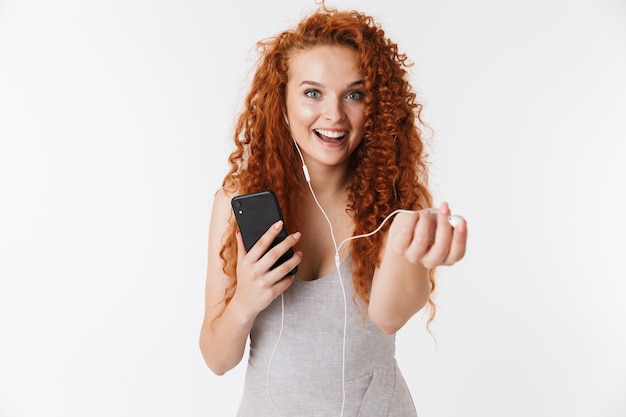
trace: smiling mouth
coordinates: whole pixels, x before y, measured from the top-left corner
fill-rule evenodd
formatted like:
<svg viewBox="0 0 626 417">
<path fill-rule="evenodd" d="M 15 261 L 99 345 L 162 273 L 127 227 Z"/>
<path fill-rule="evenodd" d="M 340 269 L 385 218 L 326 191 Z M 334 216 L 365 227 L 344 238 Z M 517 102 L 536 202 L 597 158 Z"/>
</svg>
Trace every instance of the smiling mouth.
<svg viewBox="0 0 626 417">
<path fill-rule="evenodd" d="M 315 134 L 323 141 L 326 142 L 339 143 L 344 139 L 346 135 L 346 131 L 333 131 L 321 129 L 314 129 Z"/>
</svg>

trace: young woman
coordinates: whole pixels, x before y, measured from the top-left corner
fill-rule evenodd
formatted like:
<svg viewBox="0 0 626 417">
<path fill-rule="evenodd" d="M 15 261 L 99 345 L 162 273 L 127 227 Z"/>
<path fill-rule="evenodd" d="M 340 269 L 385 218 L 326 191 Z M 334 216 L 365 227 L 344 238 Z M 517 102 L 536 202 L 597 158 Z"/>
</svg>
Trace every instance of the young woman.
<svg viewBox="0 0 626 417">
<path fill-rule="evenodd" d="M 215 197 L 210 226 L 205 316 L 200 337 L 201 352 L 208 366 L 220 376 L 240 363 L 249 338 L 250 355 L 239 416 L 416 416 L 413 401 L 395 361 L 395 333 L 416 313 L 429 303 L 433 317 L 434 268 L 454 264 L 464 256 L 468 229 L 463 219 L 452 228 L 448 204 L 428 210 L 433 201 L 427 187 L 427 167 L 420 129 L 420 106 L 407 78 L 407 59 L 371 17 L 356 11 L 340 11 L 321 5 L 318 11 L 305 18 L 298 26 L 260 43 L 261 57 L 234 134 L 235 149 L 229 159 L 231 167 Z M 288 230 L 294 233 L 267 252 L 283 226 L 281 222 L 270 227 L 250 251 L 246 250 L 232 214 L 230 201 L 234 196 L 271 189 L 278 198 Z M 291 248 L 295 256 L 272 270 L 277 259 Z M 378 233 L 358 238 L 377 229 L 382 224 Z M 288 275 L 297 265 L 298 273 Z"/>
</svg>

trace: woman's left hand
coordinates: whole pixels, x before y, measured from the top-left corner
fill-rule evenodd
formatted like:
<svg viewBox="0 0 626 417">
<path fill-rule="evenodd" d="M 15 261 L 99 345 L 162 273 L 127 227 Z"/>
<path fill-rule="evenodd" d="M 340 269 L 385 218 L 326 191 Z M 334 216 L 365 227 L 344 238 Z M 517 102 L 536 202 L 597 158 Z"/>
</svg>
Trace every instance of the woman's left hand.
<svg viewBox="0 0 626 417">
<path fill-rule="evenodd" d="M 448 204 L 443 202 L 436 215 L 426 210 L 414 213 L 401 212 L 397 214 L 389 230 L 387 242 L 387 247 L 397 254 L 402 255 L 413 264 L 420 263 L 426 268 L 431 269 L 441 265 L 452 265 L 462 259 L 465 254 L 467 238 L 467 225 L 465 220 L 461 220 L 455 227 L 451 226 L 448 220 L 450 213 Z"/>
</svg>

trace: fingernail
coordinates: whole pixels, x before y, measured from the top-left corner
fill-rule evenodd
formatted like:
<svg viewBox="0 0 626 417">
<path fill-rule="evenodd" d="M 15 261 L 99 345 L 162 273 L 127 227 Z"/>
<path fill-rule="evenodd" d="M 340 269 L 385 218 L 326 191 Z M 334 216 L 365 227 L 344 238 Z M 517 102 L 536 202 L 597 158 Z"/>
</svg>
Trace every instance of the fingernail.
<svg viewBox="0 0 626 417">
<path fill-rule="evenodd" d="M 301 233 L 299 232 L 297 232 L 293 234 L 293 236 L 294 240 L 298 241 L 300 239 L 301 235 Z"/>
<path fill-rule="evenodd" d="M 277 221 L 274 225 L 274 228 L 277 229 L 281 229 L 283 224 L 282 220 Z"/>
</svg>

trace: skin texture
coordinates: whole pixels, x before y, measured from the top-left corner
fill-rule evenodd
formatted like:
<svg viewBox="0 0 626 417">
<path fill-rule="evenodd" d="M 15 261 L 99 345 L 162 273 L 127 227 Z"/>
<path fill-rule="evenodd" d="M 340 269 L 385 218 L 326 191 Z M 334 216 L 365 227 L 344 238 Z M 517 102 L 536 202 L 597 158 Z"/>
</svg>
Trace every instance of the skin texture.
<svg viewBox="0 0 626 417">
<path fill-rule="evenodd" d="M 432 201 L 426 186 L 425 155 L 416 123 L 421 107 L 416 104 L 402 68 L 406 59 L 365 16 L 356 15 L 362 26 L 355 24 L 355 15 L 337 13 L 323 9 L 319 17 L 330 30 L 328 38 L 299 41 L 311 36 L 307 26 L 318 27 L 317 15 L 305 22 L 300 30 L 269 41 L 235 132 L 236 149 L 230 157 L 231 170 L 215 197 L 209 233 L 205 315 L 200 337 L 200 347 L 207 365 L 217 374 L 223 374 L 240 362 L 255 318 L 297 279 L 310 280 L 324 276 L 335 268 L 335 242 L 374 230 L 386 215 L 398 208 L 419 210 L 428 207 Z M 357 295 L 366 301 L 368 317 L 385 333 L 394 333 L 429 302 L 434 288 L 434 268 L 443 265 L 452 265 L 465 255 L 467 227 L 463 220 L 455 229 L 448 224 L 449 206 L 443 202 L 437 214 L 398 213 L 379 234 L 342 246 L 340 257 L 353 255 L 353 281 Z M 282 225 L 271 228 L 247 254 L 232 218 L 229 200 L 236 195 L 270 188 L 276 192 L 291 234 L 281 244 L 264 254 Z M 311 177 L 311 185 L 333 228 L 332 236 L 326 219 L 308 190 L 293 140 L 298 143 Z M 295 256 L 273 271 L 268 268 L 289 248 L 295 249 Z M 355 48 L 359 36 L 369 37 L 360 50 Z M 299 269 L 297 276 L 282 278 L 297 265 Z M 397 93 L 386 95 L 391 101 L 381 101 L 382 92 L 393 90 Z M 335 30 L 343 33 L 338 42 Z"/>
</svg>

